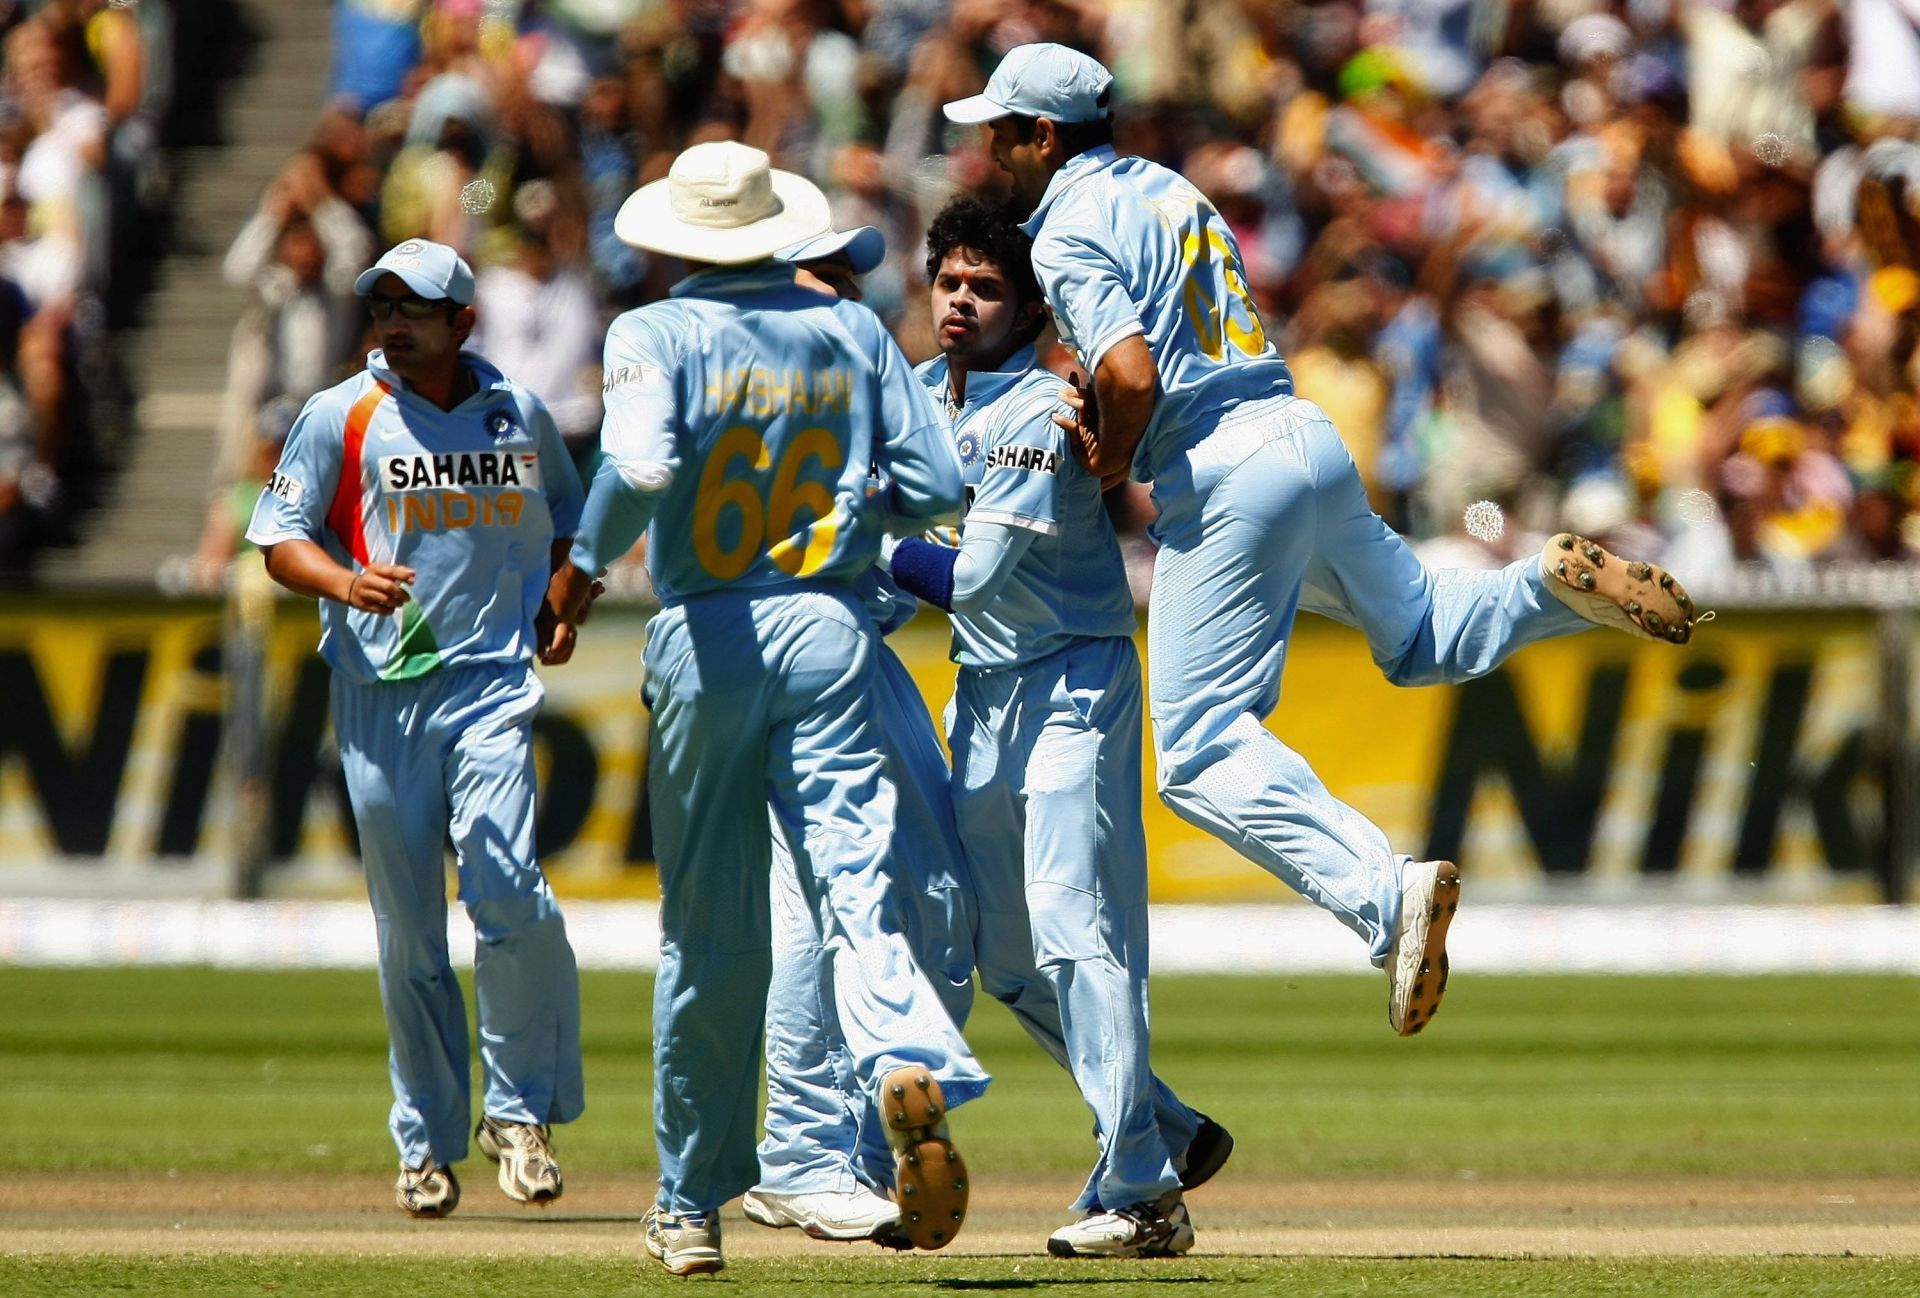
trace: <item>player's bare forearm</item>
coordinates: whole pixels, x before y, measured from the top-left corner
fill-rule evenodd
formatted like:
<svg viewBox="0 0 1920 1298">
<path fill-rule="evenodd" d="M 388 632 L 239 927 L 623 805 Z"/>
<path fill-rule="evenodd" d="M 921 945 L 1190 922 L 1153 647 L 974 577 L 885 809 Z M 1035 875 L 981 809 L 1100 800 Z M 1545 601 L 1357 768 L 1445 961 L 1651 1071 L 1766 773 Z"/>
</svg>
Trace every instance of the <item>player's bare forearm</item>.
<svg viewBox="0 0 1920 1298">
<path fill-rule="evenodd" d="M 332 599 L 362 611 L 388 615 L 411 598 L 406 586 L 416 578 L 413 569 L 396 564 L 371 564 L 362 569 L 351 569 L 335 561 L 318 543 L 290 538 L 263 548 L 263 554 L 269 575 L 281 586 L 306 597 Z"/>
<path fill-rule="evenodd" d="M 1150 350 L 1143 336 L 1135 335 L 1117 342 L 1101 359 L 1091 386 L 1092 401 L 1085 408 L 1094 417 L 1081 419 L 1086 431 L 1073 439 L 1076 456 L 1092 474 L 1104 480 L 1126 471 L 1153 415 L 1158 395 L 1158 373 Z"/>
<path fill-rule="evenodd" d="M 551 578 L 546 598 L 546 606 L 552 617 L 562 624 L 577 625 L 584 621 L 592 600 L 605 588 L 593 576 L 565 558 Z"/>
<path fill-rule="evenodd" d="M 569 662 L 577 641 L 577 626 L 585 621 L 592 602 L 605 590 L 604 585 L 573 564 L 569 558 L 571 537 L 554 541 L 550 554 L 552 572 L 547 593 L 536 614 L 535 625 L 539 659 L 543 665 L 556 666 Z"/>
</svg>

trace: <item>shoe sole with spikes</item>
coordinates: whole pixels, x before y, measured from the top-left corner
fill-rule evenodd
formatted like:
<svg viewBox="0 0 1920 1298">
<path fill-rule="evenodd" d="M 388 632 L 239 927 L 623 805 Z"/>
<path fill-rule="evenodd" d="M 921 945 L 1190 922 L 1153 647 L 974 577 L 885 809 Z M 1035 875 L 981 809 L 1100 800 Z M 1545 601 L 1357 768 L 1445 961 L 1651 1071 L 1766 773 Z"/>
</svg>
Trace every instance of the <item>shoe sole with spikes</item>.
<svg viewBox="0 0 1920 1298">
<path fill-rule="evenodd" d="M 1409 889 L 1404 898 L 1401 931 L 1391 958 L 1389 1016 L 1390 1025 L 1404 1038 L 1423 1031 L 1436 1013 L 1447 987 L 1451 967 L 1446 951 L 1446 935 L 1460 900 L 1460 878 L 1457 866 L 1450 862 L 1419 863 L 1415 868 L 1433 870 L 1421 887 Z"/>
<path fill-rule="evenodd" d="M 1696 622 L 1696 609 L 1686 590 L 1668 572 L 1650 563 L 1622 560 L 1591 540 L 1567 532 L 1551 537 L 1542 554 L 1542 570 L 1548 589 L 1563 603 L 1591 622 L 1621 630 L 1642 638 L 1683 645 L 1689 641 Z"/>
<path fill-rule="evenodd" d="M 883 1079 L 880 1090 L 889 1141 L 896 1151 L 896 1195 L 901 1211 L 899 1230 L 918 1250 L 939 1250 L 956 1238 L 965 1220 L 969 1196 L 969 1178 L 964 1161 L 950 1139 L 946 1124 L 946 1107 L 939 1083 L 922 1067 L 895 1068 Z"/>
</svg>

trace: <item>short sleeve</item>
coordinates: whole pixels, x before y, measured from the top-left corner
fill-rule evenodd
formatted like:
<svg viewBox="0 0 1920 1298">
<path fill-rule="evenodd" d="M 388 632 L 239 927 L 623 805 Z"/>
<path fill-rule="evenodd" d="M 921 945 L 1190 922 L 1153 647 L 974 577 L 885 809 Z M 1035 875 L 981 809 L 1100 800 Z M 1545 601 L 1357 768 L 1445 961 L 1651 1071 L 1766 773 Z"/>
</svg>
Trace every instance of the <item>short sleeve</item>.
<svg viewBox="0 0 1920 1298">
<path fill-rule="evenodd" d="M 341 476 L 346 421 L 337 403 L 317 397 L 309 400 L 290 431 L 275 469 L 269 476 L 254 509 L 246 534 L 250 543 L 263 547 L 294 539 L 323 543 L 326 513 Z"/>
<path fill-rule="evenodd" d="M 609 330 L 604 351 L 602 449 L 635 488 L 654 492 L 666 488 L 681 465 L 676 430 L 678 423 L 676 381 L 679 359 L 676 350 L 654 323 L 634 313 L 617 319 Z"/>
<path fill-rule="evenodd" d="M 1030 387 L 1004 401 L 1004 412 L 996 411 L 985 433 L 981 478 L 967 514 L 967 523 L 994 523 L 1019 527 L 1050 536 L 1059 534 L 1061 478 L 1070 468 L 1064 432 L 1051 418 L 1061 407 L 1056 395 Z"/>
<path fill-rule="evenodd" d="M 1033 249 L 1033 267 L 1064 338 L 1070 342 L 1090 376 L 1108 350 L 1123 339 L 1144 333 L 1144 326 L 1116 260 L 1079 232 L 1055 233 L 1043 230 Z"/>
</svg>

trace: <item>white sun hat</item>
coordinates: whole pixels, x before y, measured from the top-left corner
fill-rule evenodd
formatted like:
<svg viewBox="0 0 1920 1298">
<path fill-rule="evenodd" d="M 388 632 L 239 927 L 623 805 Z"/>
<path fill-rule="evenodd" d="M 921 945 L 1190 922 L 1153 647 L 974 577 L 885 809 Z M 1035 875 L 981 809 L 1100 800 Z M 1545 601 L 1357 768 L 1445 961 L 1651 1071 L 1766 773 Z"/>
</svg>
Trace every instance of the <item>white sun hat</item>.
<svg viewBox="0 0 1920 1298">
<path fill-rule="evenodd" d="M 622 241 L 639 248 L 692 261 L 730 265 L 765 259 L 785 248 L 829 231 L 832 220 L 827 197 L 806 178 L 771 167 L 767 153 L 732 140 L 696 144 L 677 156 L 664 179 L 650 183 L 629 196 L 616 216 L 615 233 Z"/>
</svg>

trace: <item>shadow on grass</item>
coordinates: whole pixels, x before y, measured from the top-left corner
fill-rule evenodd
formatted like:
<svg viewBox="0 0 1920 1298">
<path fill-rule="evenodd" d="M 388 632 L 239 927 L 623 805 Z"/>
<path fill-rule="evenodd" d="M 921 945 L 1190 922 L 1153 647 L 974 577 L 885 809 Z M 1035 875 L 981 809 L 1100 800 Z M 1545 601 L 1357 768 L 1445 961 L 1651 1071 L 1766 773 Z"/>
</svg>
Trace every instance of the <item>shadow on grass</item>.
<svg viewBox="0 0 1920 1298">
<path fill-rule="evenodd" d="M 932 1287 L 944 1290 L 971 1291 L 1027 1290 L 1069 1286 L 1210 1284 L 1221 1282 L 1212 1277 L 1189 1275 L 1156 1277 L 1134 1274 L 1122 1276 L 1096 1276 L 1029 1278 L 975 1279 L 951 1278 L 932 1281 Z"/>
</svg>

